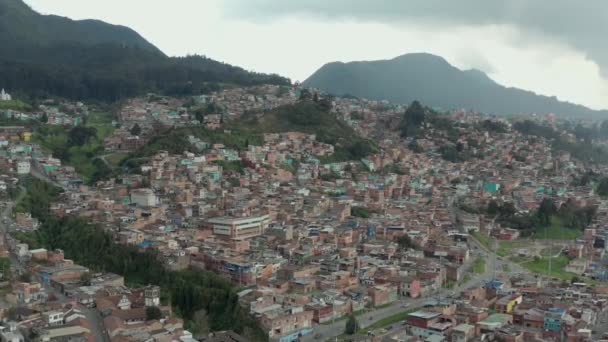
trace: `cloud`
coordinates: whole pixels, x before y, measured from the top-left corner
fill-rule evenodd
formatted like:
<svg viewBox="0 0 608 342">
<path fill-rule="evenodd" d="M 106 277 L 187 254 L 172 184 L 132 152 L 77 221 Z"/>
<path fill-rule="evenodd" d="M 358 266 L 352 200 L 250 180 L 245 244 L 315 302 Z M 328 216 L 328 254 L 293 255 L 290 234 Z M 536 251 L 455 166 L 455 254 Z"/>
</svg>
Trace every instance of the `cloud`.
<svg viewBox="0 0 608 342">
<path fill-rule="evenodd" d="M 493 65 L 486 57 L 483 53 L 475 49 L 463 49 L 459 52 L 457 57 L 461 63 L 465 68 L 472 69 L 477 69 L 486 73 L 490 74 L 496 71 L 495 67 Z"/>
<path fill-rule="evenodd" d="M 582 52 L 586 58 L 597 64 L 603 77 L 608 78 L 608 46 L 605 42 L 608 36 L 608 1 L 598 0 L 575 1 L 569 0 L 461 0 L 455 1 L 435 0 L 245 0 L 224 0 L 224 10 L 228 15 L 258 21 L 281 17 L 303 15 L 316 17 L 320 20 L 350 20 L 399 24 L 411 24 L 426 25 L 430 27 L 448 27 L 469 26 L 482 28 L 491 25 L 503 25 L 512 26 L 521 31 L 521 36 L 525 39 L 517 42 L 528 44 L 532 43 L 528 37 L 532 37 L 536 40 L 544 39 L 563 44 Z"/>
</svg>

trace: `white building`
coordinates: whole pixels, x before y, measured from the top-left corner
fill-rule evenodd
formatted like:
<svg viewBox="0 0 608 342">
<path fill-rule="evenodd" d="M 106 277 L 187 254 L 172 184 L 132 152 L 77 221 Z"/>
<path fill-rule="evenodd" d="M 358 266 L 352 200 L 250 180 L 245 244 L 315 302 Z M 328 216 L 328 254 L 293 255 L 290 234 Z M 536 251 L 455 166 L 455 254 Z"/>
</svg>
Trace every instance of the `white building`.
<svg viewBox="0 0 608 342">
<path fill-rule="evenodd" d="M 6 93 L 4 89 L 2 89 L 0 93 L 0 101 L 11 101 L 12 99 L 11 95 L 7 93 Z"/>
<path fill-rule="evenodd" d="M 29 174 L 31 166 L 30 161 L 21 161 L 17 162 L 17 172 L 20 176 L 21 175 Z"/>
<path fill-rule="evenodd" d="M 145 303 L 146 307 L 159 306 L 160 304 L 160 287 L 152 285 L 148 286 L 144 289 L 144 291 Z"/>
<path fill-rule="evenodd" d="M 222 217 L 212 218 L 206 221 L 206 226 L 212 229 L 214 234 L 238 240 L 242 240 L 262 235 L 268 228 L 270 219 L 268 215 L 262 215 L 264 216 L 238 218 L 228 217 Z"/>
<path fill-rule="evenodd" d="M 153 190 L 149 189 L 136 189 L 131 192 L 131 202 L 139 206 L 145 207 L 149 207 L 157 205 L 157 198 Z"/>
<path fill-rule="evenodd" d="M 19 331 L 17 328 L 17 323 L 15 322 L 10 322 L 5 326 L 0 326 L 0 340 L 4 342 L 4 341 L 9 342 L 23 342 L 25 341 L 24 337 Z"/>
<path fill-rule="evenodd" d="M 64 311 L 54 310 L 43 313 L 43 316 L 48 325 L 53 326 L 63 325 L 64 323 Z"/>
</svg>

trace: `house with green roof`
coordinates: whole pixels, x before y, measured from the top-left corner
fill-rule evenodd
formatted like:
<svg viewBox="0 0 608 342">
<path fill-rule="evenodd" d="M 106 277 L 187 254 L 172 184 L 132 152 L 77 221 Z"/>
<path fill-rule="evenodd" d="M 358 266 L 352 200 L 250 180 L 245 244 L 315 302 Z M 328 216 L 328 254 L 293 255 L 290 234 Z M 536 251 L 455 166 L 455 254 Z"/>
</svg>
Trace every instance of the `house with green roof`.
<svg viewBox="0 0 608 342">
<path fill-rule="evenodd" d="M 488 192 L 492 194 L 496 194 L 499 190 L 500 188 L 500 184 L 492 182 L 486 182 L 483 187 L 484 191 Z"/>
</svg>

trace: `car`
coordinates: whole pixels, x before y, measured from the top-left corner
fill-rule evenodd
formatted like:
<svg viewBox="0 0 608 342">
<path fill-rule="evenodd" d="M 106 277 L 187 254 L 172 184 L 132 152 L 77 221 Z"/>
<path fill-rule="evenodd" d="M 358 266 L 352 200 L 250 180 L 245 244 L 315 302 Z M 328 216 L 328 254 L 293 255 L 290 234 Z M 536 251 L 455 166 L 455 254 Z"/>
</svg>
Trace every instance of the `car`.
<svg viewBox="0 0 608 342">
<path fill-rule="evenodd" d="M 316 339 L 320 339 L 323 335 L 320 333 L 318 333 L 314 335 L 315 340 Z"/>
<path fill-rule="evenodd" d="M 410 304 L 409 303 L 405 303 L 401 306 L 404 308 L 410 307 L 409 306 Z"/>
<path fill-rule="evenodd" d="M 388 325 L 387 327 L 386 325 L 386 330 L 391 330 L 392 329 L 392 325 Z"/>
</svg>

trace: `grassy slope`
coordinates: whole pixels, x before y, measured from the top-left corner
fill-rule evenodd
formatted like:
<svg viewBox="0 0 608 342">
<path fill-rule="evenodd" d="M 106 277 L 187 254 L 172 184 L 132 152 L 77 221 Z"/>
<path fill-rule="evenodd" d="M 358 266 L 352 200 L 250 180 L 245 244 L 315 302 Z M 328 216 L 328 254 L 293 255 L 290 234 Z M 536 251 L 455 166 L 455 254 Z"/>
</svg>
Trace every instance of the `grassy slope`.
<svg viewBox="0 0 608 342">
<path fill-rule="evenodd" d="M 583 234 L 580 230 L 569 228 L 563 225 L 562 221 L 557 216 L 551 217 L 551 222 L 548 227 L 544 227 L 540 226 L 536 228 L 536 233 L 535 237 L 538 239 L 561 240 L 573 240 Z"/>
<path fill-rule="evenodd" d="M 13 100 L 9 101 L 0 101 L 0 110 L 10 109 L 15 110 L 22 111 L 26 111 L 31 109 L 30 105 L 19 100 Z"/>
<path fill-rule="evenodd" d="M 488 235 L 478 232 L 472 232 L 471 235 L 477 240 L 485 247 L 490 250 L 492 249 L 492 246 L 491 239 Z"/>
<path fill-rule="evenodd" d="M 561 279 L 570 280 L 575 274 L 564 271 L 564 269 L 568 264 L 570 260 L 567 256 L 561 254 L 560 256 L 552 258 L 551 263 L 551 271 L 550 275 Z M 526 268 L 533 272 L 543 275 L 546 275 L 548 271 L 549 260 L 548 256 L 544 258 L 538 258 L 530 261 L 523 264 Z"/>
<path fill-rule="evenodd" d="M 318 141 L 334 145 L 335 149 L 334 155 L 324 158 L 323 162 L 336 162 L 359 159 L 378 150 L 377 144 L 361 137 L 349 126 L 340 120 L 333 114 L 325 111 L 312 101 L 303 101 L 296 104 L 284 106 L 265 113 L 259 118 L 252 114 L 246 115 L 238 125 L 241 129 L 255 133 L 273 133 L 294 131 L 315 134 Z"/>
<path fill-rule="evenodd" d="M 103 153 L 103 142 L 104 138 L 111 134 L 113 129 L 111 125 L 112 118 L 110 114 L 102 112 L 94 112 L 89 115 L 86 126 L 95 128 L 97 132 L 96 137 L 92 139 L 86 144 L 82 146 L 69 146 L 68 140 L 69 130 L 61 126 L 47 125 L 40 127 L 34 135 L 34 141 L 38 142 L 44 149 L 54 154 L 66 148 L 69 152 L 69 159 L 64 162 L 68 165 L 75 167 L 78 173 L 82 175 L 85 180 L 90 180 L 96 168 L 93 162 L 94 157 Z"/>
<path fill-rule="evenodd" d="M 237 122 L 230 122 L 225 125 L 225 130 L 210 130 L 200 127 L 186 127 L 171 129 L 158 134 L 143 148 L 133 153 L 128 157 L 132 161 L 142 160 L 155 154 L 160 150 L 164 150 L 174 153 L 182 153 L 186 150 L 194 150 L 187 140 L 188 135 L 192 135 L 210 144 L 219 143 L 238 150 L 246 149 L 249 144 L 256 145 L 263 145 L 263 133 L 274 133 L 294 131 L 312 134 L 316 134 L 317 140 L 336 146 L 334 155 L 323 160 L 325 162 L 356 160 L 378 149 L 374 142 L 361 138 L 354 130 L 331 114 L 322 111 L 313 102 L 303 102 L 290 106 L 286 106 L 264 113 L 263 117 L 258 119 L 254 114 L 247 114 Z"/>
<path fill-rule="evenodd" d="M 485 259 L 481 257 L 478 257 L 475 261 L 473 265 L 473 272 L 479 274 L 481 274 L 485 272 L 486 266 Z"/>
</svg>

